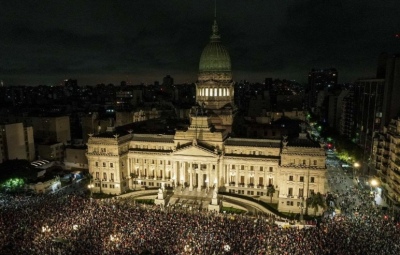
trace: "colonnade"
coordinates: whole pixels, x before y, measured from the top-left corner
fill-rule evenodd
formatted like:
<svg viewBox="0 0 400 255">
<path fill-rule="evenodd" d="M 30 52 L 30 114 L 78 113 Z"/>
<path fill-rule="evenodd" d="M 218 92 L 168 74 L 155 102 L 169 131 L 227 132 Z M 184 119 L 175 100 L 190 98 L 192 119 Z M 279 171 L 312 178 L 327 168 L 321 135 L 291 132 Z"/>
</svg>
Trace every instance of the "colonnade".
<svg viewBox="0 0 400 255">
<path fill-rule="evenodd" d="M 179 160 L 173 159 L 169 160 L 163 159 L 146 159 L 141 155 L 137 158 L 128 158 L 128 169 L 129 173 L 135 173 L 136 180 L 155 180 L 164 181 L 174 186 L 182 185 L 192 190 L 196 188 L 200 191 L 202 188 L 217 187 L 219 183 L 226 186 L 245 187 L 265 187 L 271 184 L 275 184 L 277 176 L 277 165 L 264 166 L 264 171 L 260 171 L 260 168 L 249 169 L 254 166 L 231 164 L 224 164 L 220 161 L 216 160 L 211 161 L 187 159 Z"/>
<path fill-rule="evenodd" d="M 173 160 L 147 159 L 140 158 L 140 161 L 136 158 L 128 158 L 128 168 L 129 174 L 134 173 L 137 180 L 144 180 L 149 179 L 165 181 L 169 181 L 174 186 L 183 185 L 189 187 L 189 190 L 193 190 L 196 186 L 199 191 L 202 188 L 217 187 L 218 179 L 217 169 L 219 168 L 218 163 L 214 163 L 198 161 Z"/>
<path fill-rule="evenodd" d="M 231 96 L 231 88 L 217 87 L 213 87 L 209 88 L 198 88 L 198 96 Z"/>
</svg>

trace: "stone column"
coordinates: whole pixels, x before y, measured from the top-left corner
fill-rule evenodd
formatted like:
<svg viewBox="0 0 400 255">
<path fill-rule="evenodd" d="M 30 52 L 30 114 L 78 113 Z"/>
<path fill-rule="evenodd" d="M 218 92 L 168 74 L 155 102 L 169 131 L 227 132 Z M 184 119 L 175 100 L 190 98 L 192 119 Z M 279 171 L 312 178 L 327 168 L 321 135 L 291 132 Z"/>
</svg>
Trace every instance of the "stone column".
<svg viewBox="0 0 400 255">
<path fill-rule="evenodd" d="M 167 171 L 166 170 L 167 167 L 166 164 L 167 163 L 166 160 L 163 160 L 163 164 L 162 175 L 162 181 L 165 181 L 165 176 Z"/>
<path fill-rule="evenodd" d="M 179 182 L 180 184 L 180 180 L 181 176 L 180 178 L 181 165 L 181 161 L 177 161 L 176 174 L 175 179 L 176 177 L 176 184 L 177 186 Z"/>
<path fill-rule="evenodd" d="M 224 174 L 225 172 L 225 178 L 224 176 L 225 180 L 225 184 L 228 185 L 230 181 L 230 165 L 228 166 L 226 166 L 225 170 Z"/>
<path fill-rule="evenodd" d="M 185 162 L 180 161 L 179 178 L 180 185 L 184 186 L 183 185 L 185 180 L 184 181 L 185 167 Z"/>
<path fill-rule="evenodd" d="M 139 166 L 138 171 L 138 177 L 139 179 L 143 176 L 141 174 L 143 167 L 143 162 L 142 164 L 138 164 L 138 168 Z"/>
<path fill-rule="evenodd" d="M 199 171 L 198 177 L 197 190 L 200 191 L 201 191 L 201 187 L 203 183 L 203 172 L 201 171 Z"/>
<path fill-rule="evenodd" d="M 150 165 L 148 161 L 150 161 L 146 159 L 146 163 L 145 168 L 146 169 L 145 174 L 145 178 L 148 179 L 150 170 Z"/>
<path fill-rule="evenodd" d="M 239 177 L 240 179 L 239 174 L 240 173 L 237 169 L 236 171 L 236 177 L 235 186 L 238 187 L 239 181 Z"/>
<path fill-rule="evenodd" d="M 157 180 L 158 174 L 158 169 L 159 171 L 158 166 L 159 168 L 158 161 L 159 163 L 158 158 L 156 161 L 155 159 L 154 173 L 153 177 L 154 175 L 154 180 Z"/>
<path fill-rule="evenodd" d="M 177 179 L 178 179 L 177 177 L 178 171 L 177 167 L 178 161 L 174 161 L 173 163 L 172 161 L 172 170 L 171 179 L 172 177 L 176 186 L 177 183 Z"/>
<path fill-rule="evenodd" d="M 189 191 L 193 191 L 193 171 L 194 173 L 193 169 L 194 171 L 193 167 L 193 163 L 190 163 L 189 176 L 190 185 L 189 187 Z"/>
</svg>

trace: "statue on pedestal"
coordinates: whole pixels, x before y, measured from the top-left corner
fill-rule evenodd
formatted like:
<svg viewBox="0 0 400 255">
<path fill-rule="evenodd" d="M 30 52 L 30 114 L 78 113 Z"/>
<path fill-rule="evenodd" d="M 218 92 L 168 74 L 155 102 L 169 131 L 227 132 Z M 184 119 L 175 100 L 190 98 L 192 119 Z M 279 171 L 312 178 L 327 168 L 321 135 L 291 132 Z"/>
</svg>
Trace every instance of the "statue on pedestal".
<svg viewBox="0 0 400 255">
<path fill-rule="evenodd" d="M 218 194 L 217 192 L 217 189 L 214 189 L 213 196 L 213 197 L 211 198 L 216 199 Z"/>
<path fill-rule="evenodd" d="M 157 198 L 160 200 L 163 200 L 164 198 L 164 192 L 160 187 L 158 190 L 158 194 Z"/>
</svg>

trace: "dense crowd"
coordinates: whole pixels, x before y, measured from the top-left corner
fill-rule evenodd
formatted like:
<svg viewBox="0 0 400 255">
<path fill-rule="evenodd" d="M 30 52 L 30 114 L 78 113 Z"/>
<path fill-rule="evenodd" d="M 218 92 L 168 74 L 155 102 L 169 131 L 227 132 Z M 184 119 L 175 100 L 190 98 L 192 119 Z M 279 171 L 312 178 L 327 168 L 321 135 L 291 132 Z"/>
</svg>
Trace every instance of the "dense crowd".
<svg viewBox="0 0 400 255">
<path fill-rule="evenodd" d="M 400 254 L 400 227 L 389 218 L 384 217 L 378 212 L 371 213 L 367 208 L 356 215 L 346 216 L 327 217 L 316 227 L 299 229 L 295 227 L 283 228 L 272 224 L 271 218 L 208 213 L 208 212 L 193 213 L 175 209 L 135 204 L 129 199 L 92 200 L 84 193 L 67 194 L 59 193 L 33 197 L 0 195 L 0 254 L 117 254 L 287 254 L 313 254 L 317 255 L 332 254 L 366 254 Z"/>
</svg>

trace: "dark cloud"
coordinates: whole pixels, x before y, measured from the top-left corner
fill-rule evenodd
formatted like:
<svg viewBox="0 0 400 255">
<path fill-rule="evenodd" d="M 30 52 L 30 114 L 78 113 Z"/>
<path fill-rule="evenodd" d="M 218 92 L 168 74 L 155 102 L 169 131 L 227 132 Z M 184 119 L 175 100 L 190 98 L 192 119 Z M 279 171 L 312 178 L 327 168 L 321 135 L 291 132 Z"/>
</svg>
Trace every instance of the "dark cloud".
<svg viewBox="0 0 400 255">
<path fill-rule="evenodd" d="M 106 0 L 89 1 L 81 0 L 58 1 L 46 0 L 39 1 L 15 0 L 3 2 L 0 11 L 0 32 L 2 36 L 0 43 L 0 78 L 7 83 L 57 84 L 60 80 L 70 77 L 77 78 L 81 84 L 101 82 L 119 83 L 123 79 L 136 83 L 161 80 L 164 75 L 171 74 L 177 82 L 195 82 L 201 52 L 209 40 L 214 12 L 214 1 L 180 0 L 161 1 L 157 0 L 130 1 Z M 354 81 L 357 77 L 374 76 L 377 56 L 383 51 L 400 52 L 400 41 L 394 38 L 394 34 L 399 32 L 400 22 L 400 5 L 397 0 L 380 1 L 376 0 L 329 1 L 325 0 L 274 0 L 270 1 L 260 0 L 241 1 L 237 0 L 218 0 L 217 18 L 223 43 L 231 54 L 233 73 L 236 80 L 262 81 L 266 77 L 306 80 L 308 70 L 314 67 L 337 67 L 342 82 Z"/>
</svg>

